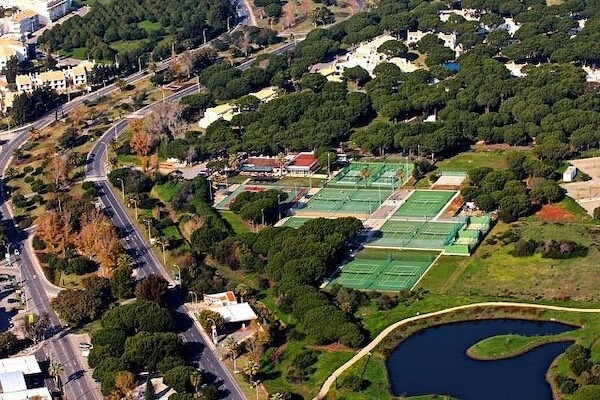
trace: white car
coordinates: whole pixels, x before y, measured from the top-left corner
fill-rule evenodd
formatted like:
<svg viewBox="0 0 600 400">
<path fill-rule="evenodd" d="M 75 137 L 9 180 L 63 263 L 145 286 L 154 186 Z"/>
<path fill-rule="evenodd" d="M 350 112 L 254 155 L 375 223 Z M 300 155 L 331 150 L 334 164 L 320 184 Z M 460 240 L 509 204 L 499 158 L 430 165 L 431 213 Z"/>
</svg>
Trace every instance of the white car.
<svg viewBox="0 0 600 400">
<path fill-rule="evenodd" d="M 20 255 L 20 251 L 17 249 L 15 249 L 14 252 L 15 255 L 18 256 Z"/>
</svg>

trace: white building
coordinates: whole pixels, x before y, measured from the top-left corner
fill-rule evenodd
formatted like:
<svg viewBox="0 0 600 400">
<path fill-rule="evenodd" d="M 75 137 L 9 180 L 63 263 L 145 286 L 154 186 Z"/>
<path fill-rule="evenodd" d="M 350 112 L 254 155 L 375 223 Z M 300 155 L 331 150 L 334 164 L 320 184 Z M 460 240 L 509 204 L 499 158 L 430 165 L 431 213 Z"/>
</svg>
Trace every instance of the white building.
<svg viewBox="0 0 600 400">
<path fill-rule="evenodd" d="M 416 43 L 428 34 L 432 34 L 436 36 L 443 41 L 443 46 L 449 48 L 454 51 L 457 51 L 457 36 L 455 32 L 447 34 L 442 32 L 433 33 L 435 32 L 416 30 L 418 31 L 407 31 L 407 37 L 406 44 L 408 45 Z"/>
<path fill-rule="evenodd" d="M 39 19 L 39 15 L 34 10 L 25 9 L 18 12 L 11 17 L 3 18 L 3 33 L 21 36 L 34 32 L 38 29 L 40 24 Z"/>
<path fill-rule="evenodd" d="M 513 62 L 515 61 L 511 61 L 507 63 L 506 62 L 505 67 L 508 69 L 512 76 L 518 77 L 521 78 L 526 76 L 527 74 L 523 72 L 522 73 L 523 66 L 524 67 L 528 64 L 517 64 Z"/>
<path fill-rule="evenodd" d="M 18 93 L 30 92 L 39 87 L 46 87 L 63 93 L 68 91 L 72 93 L 87 89 L 88 87 L 88 75 L 96 63 L 88 61 L 82 61 L 79 65 L 61 70 L 56 70 L 33 74 L 21 75 L 16 75 L 16 88 Z"/>
<path fill-rule="evenodd" d="M 577 173 L 577 168 L 574 166 L 570 166 L 564 171 L 563 176 L 563 181 L 566 182 L 572 182 L 575 177 Z"/>
<path fill-rule="evenodd" d="M 221 119 L 227 121 L 231 121 L 234 116 L 240 113 L 238 107 L 232 104 L 225 103 L 220 105 L 206 109 L 203 118 L 198 122 L 198 126 L 202 129 L 206 129 L 214 122 Z M 276 98 L 277 93 L 274 87 L 267 87 L 257 92 L 251 93 L 248 95 L 256 97 L 260 100 L 261 103 L 266 103 Z"/>
<path fill-rule="evenodd" d="M 0 70 L 6 67 L 7 63 L 12 57 L 16 57 L 20 63 L 21 62 L 27 59 L 27 50 L 25 45 L 21 41 L 9 38 L 4 37 L 0 37 Z"/>
<path fill-rule="evenodd" d="M 53 399 L 48 389 L 44 387 L 29 388 L 26 381 L 27 377 L 37 375 L 40 379 L 42 376 L 42 372 L 34 355 L 2 359 L 0 361 L 0 400 L 23 400 L 28 399 L 49 400 Z"/>
<path fill-rule="evenodd" d="M 43 25 L 53 22 L 66 15 L 71 10 L 72 4 L 72 0 L 0 0 L 0 6 L 7 8 L 16 7 L 22 10 L 31 10 L 39 15 L 39 22 Z"/>
<path fill-rule="evenodd" d="M 458 10 L 443 10 L 439 12 L 439 17 L 442 22 L 447 22 L 451 15 L 457 15 L 463 17 L 467 21 L 480 21 L 481 12 L 477 10 L 473 9 L 462 9 Z"/>
<path fill-rule="evenodd" d="M 593 68 L 586 66 L 582 68 L 586 73 L 586 81 L 589 82 L 600 82 L 600 68 Z"/>
</svg>

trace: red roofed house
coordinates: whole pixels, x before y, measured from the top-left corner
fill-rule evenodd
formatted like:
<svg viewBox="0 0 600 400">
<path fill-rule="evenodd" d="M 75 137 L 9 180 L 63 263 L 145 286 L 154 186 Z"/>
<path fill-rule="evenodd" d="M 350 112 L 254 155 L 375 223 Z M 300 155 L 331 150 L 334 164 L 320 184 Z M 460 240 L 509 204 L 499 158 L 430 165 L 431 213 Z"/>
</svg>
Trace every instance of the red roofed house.
<svg viewBox="0 0 600 400">
<path fill-rule="evenodd" d="M 302 176 L 306 176 L 311 174 L 319 169 L 318 161 L 313 152 L 301 152 L 296 155 L 285 167 L 285 169 L 289 174 Z"/>
<path fill-rule="evenodd" d="M 248 157 L 243 163 L 240 169 L 241 174 L 249 175 L 259 175 L 257 174 L 279 175 L 281 171 L 281 161 L 276 157 L 267 157 L 261 156 L 259 157 Z"/>
</svg>

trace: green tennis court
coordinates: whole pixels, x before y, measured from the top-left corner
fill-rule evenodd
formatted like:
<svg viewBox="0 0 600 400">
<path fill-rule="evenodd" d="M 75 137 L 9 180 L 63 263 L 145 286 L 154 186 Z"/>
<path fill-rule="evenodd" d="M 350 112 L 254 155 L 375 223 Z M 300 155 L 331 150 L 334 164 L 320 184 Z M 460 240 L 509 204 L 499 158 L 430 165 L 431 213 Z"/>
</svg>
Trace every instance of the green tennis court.
<svg viewBox="0 0 600 400">
<path fill-rule="evenodd" d="M 368 243 L 368 247 L 402 248 L 436 250 L 443 250 L 444 246 L 452 242 L 466 223 L 465 221 L 449 222 L 404 221 L 396 220 L 388 220 L 380 229 L 381 234 Z"/>
<path fill-rule="evenodd" d="M 285 227 L 289 227 L 297 229 L 298 228 L 311 219 L 312 218 L 298 217 L 289 217 L 287 221 L 281 226 Z"/>
<path fill-rule="evenodd" d="M 352 162 L 334 177 L 328 184 L 332 186 L 371 187 L 369 186 L 386 187 L 392 189 L 401 185 L 411 177 L 414 165 L 409 163 L 378 163 Z"/>
<path fill-rule="evenodd" d="M 370 214 L 377 210 L 382 203 L 389 197 L 392 192 L 391 189 L 380 188 L 376 189 L 356 188 L 333 188 L 327 187 L 322 189 L 311 198 L 306 204 L 305 209 L 310 210 L 321 211 L 329 213 L 357 213 Z"/>
<path fill-rule="evenodd" d="M 350 288 L 389 291 L 395 291 L 411 289 L 431 265 L 438 253 L 423 251 L 397 251 L 376 253 L 370 249 L 366 249 L 358 255 L 356 259 L 350 262 L 343 267 L 340 275 L 331 282 L 331 284 L 339 284 Z M 379 256 L 383 254 L 385 258 Z"/>
<path fill-rule="evenodd" d="M 456 193 L 452 191 L 418 190 L 417 190 L 412 193 L 394 214 L 394 216 L 403 217 L 420 217 L 431 218 L 437 215 L 446 205 Z"/>
</svg>

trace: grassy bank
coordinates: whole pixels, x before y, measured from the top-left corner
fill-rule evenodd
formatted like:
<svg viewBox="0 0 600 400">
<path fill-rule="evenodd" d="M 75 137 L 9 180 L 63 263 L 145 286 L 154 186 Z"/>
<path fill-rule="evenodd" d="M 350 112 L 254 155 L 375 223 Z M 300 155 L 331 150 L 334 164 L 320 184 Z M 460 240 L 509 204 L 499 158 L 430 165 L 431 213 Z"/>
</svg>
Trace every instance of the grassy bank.
<svg viewBox="0 0 600 400">
<path fill-rule="evenodd" d="M 501 335 L 487 338 L 471 346 L 467 351 L 467 355 L 472 358 L 479 360 L 496 360 L 514 357 L 524 353 L 534 348 L 545 344 L 567 340 L 570 340 L 563 338 L 565 334 L 546 336 L 530 336 L 510 335 Z"/>
<path fill-rule="evenodd" d="M 556 335 L 527 337 L 516 335 L 495 336 L 482 341 L 468 350 L 472 352 L 477 351 L 477 355 L 493 359 L 514 356 L 525 352 L 534 347 L 547 343 L 559 341 L 573 341 L 591 349 L 592 353 L 592 359 L 596 360 L 600 358 L 600 347 L 596 344 L 600 335 L 600 314 L 586 314 L 571 312 L 548 311 L 531 309 L 478 307 L 468 310 L 427 319 L 407 324 L 393 331 L 372 353 L 371 357 L 364 357 L 338 378 L 337 382 L 327 396 L 328 399 L 344 398 L 349 399 L 392 399 L 385 364 L 386 355 L 411 335 L 429 327 L 452 322 L 497 318 L 513 318 L 545 321 L 554 320 L 565 323 L 581 326 L 582 328 Z M 556 358 L 549 369 L 549 379 L 552 383 L 554 378 L 559 373 L 569 376 L 568 360 L 563 354 Z M 362 376 L 365 381 L 361 391 L 352 391 L 344 387 L 344 381 L 351 375 Z M 441 398 L 432 395 L 428 396 L 411 397 L 411 399 L 423 398 Z M 552 385 L 555 392 L 557 388 Z"/>
</svg>

